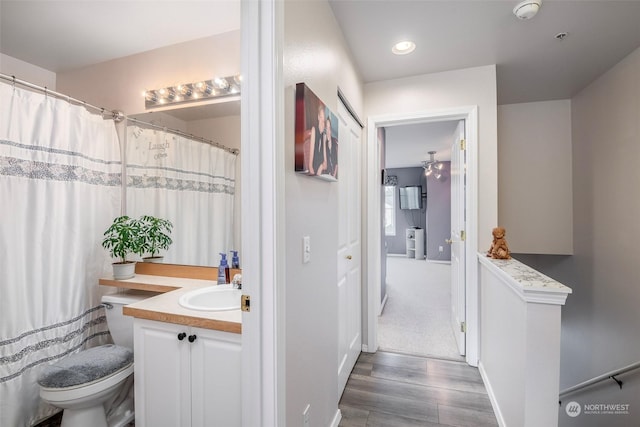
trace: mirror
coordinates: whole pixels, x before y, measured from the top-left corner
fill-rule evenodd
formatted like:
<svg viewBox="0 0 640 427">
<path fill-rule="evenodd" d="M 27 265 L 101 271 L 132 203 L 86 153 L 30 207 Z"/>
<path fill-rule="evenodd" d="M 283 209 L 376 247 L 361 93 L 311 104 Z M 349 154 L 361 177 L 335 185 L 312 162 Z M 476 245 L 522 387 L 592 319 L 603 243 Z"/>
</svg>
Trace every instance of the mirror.
<svg viewBox="0 0 640 427">
<path fill-rule="evenodd" d="M 207 81 L 216 77 L 234 76 L 240 73 L 241 51 L 241 5 L 239 1 L 219 2 L 154 2 L 152 7 L 142 7 L 140 2 L 119 2 L 116 10 L 111 2 L 78 2 L 72 7 L 66 2 L 14 2 L 2 2 L 2 39 L 0 69 L 5 73 L 108 110 L 118 110 L 130 116 L 148 112 L 143 91 L 158 90 L 187 83 Z M 240 148 L 240 97 L 197 102 L 197 106 L 187 102 L 178 108 L 167 104 L 159 106 L 144 120 L 216 141 L 228 147 Z M 229 211 L 235 223 L 228 228 L 224 251 L 240 250 L 239 191 L 240 182 L 235 180 L 235 206 Z M 164 261 L 195 265 L 218 265 L 218 249 L 212 249 L 215 253 L 204 255 L 205 263 L 200 258 Z M 177 250 L 178 242 L 188 242 L 209 232 L 196 230 L 193 236 L 181 236 L 174 226 L 172 250 Z M 203 210 L 185 210 L 183 215 L 193 215 L 198 219 L 207 217 L 215 219 L 215 212 Z M 186 10 L 190 16 L 188 20 L 179 20 L 168 28 L 160 23 L 173 16 L 184 16 Z M 118 37 L 113 36 L 114 15 L 127 18 L 118 21 Z M 135 215 L 127 206 L 127 197 L 122 198 L 124 213 Z M 124 125 L 118 128 L 120 138 L 124 137 L 125 129 Z M 54 33 L 58 43 L 44 43 L 51 38 Z M 144 214 L 158 215 L 150 206 Z M 91 38 L 87 30 L 86 22 L 91 22 Z M 237 160 L 236 177 L 241 173 Z M 159 148 L 155 154 L 162 155 Z M 187 251 L 180 251 L 185 257 Z"/>
<path fill-rule="evenodd" d="M 212 103 L 132 115 L 127 124 L 126 172 L 127 176 L 126 201 L 126 214 L 132 217 L 150 215 L 170 220 L 174 226 L 172 234 L 173 243 L 164 255 L 164 262 L 187 265 L 218 266 L 220 258 L 219 252 L 226 252 L 230 258 L 230 250 L 240 250 L 240 197 L 238 177 L 240 173 L 239 156 L 214 147 L 201 139 L 212 141 L 233 149 L 240 149 L 240 99 L 236 96 Z M 163 128 L 178 130 L 182 135 L 163 130 Z"/>
</svg>

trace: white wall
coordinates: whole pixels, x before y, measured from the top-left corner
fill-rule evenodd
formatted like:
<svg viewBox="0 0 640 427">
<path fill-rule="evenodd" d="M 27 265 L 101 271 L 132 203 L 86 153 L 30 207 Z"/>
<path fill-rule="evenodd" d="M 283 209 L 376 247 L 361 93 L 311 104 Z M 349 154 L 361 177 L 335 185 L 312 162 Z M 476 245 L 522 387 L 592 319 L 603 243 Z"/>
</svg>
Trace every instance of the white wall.
<svg viewBox="0 0 640 427">
<path fill-rule="evenodd" d="M 574 256 L 518 256 L 522 261 L 572 288 L 573 292 L 563 309 L 562 322 L 560 388 L 564 389 L 596 376 L 640 360 L 640 342 L 637 338 L 637 328 L 640 323 L 637 242 L 640 237 L 640 200 L 638 196 L 640 147 L 637 140 L 640 133 L 640 86 L 637 79 L 640 74 L 640 49 L 637 49 L 572 98 L 573 234 Z M 636 391 L 640 386 L 640 372 L 636 371 L 620 377 L 625 383 L 621 391 L 613 381 L 606 381 L 594 388 L 569 396 L 565 401 L 574 400 L 580 403 L 612 403 L 631 404 L 632 415 L 581 415 L 572 420 L 560 407 L 559 425 L 588 427 L 637 425 L 640 396 Z"/>
<path fill-rule="evenodd" d="M 54 90 L 56 90 L 56 73 L 4 54 L 0 53 L 0 73 L 6 74 L 28 82 Z"/>
<path fill-rule="evenodd" d="M 640 133 L 640 49 L 637 49 L 572 99 L 573 166 L 574 200 L 574 243 L 575 259 L 574 274 L 575 305 L 568 305 L 564 332 L 561 386 L 568 386 L 615 368 L 640 360 L 640 342 L 637 338 L 640 321 L 640 289 L 638 285 L 638 241 L 640 237 L 640 198 L 638 189 L 640 185 L 640 145 L 637 140 Z"/>
<path fill-rule="evenodd" d="M 571 100 L 551 101 L 503 105 L 498 106 L 498 161 L 499 199 L 498 212 L 499 224 L 507 229 L 507 241 L 512 252 L 532 254 L 573 254 L 573 218 L 571 136 Z"/>
<path fill-rule="evenodd" d="M 337 112 L 338 101 L 337 90 L 339 86 L 358 114 L 362 115 L 362 97 L 360 80 L 354 68 L 340 30 L 327 1 L 300 2 L 287 0 L 284 5 L 285 22 L 284 37 L 284 70 L 286 150 L 285 155 L 285 203 L 286 281 L 285 310 L 286 382 L 286 425 L 303 425 L 303 410 L 310 403 L 310 426 L 328 427 L 336 413 L 339 399 L 337 382 L 338 362 L 337 258 L 338 197 L 336 184 L 294 173 L 294 127 L 295 83 L 304 82 L 332 111 Z M 312 255 L 309 264 L 302 264 L 302 236 L 310 236 Z"/>
<path fill-rule="evenodd" d="M 365 113 L 369 116 L 409 113 L 441 108 L 477 105 L 479 117 L 479 139 L 478 156 L 479 160 L 478 183 L 479 204 L 478 209 L 478 248 L 489 248 L 491 240 L 491 229 L 497 225 L 497 112 L 496 67 L 493 65 L 424 75 L 365 84 Z"/>
<path fill-rule="evenodd" d="M 217 76 L 227 76 L 240 74 L 240 30 L 174 45 L 97 64 L 80 69 L 59 73 L 57 82 L 59 91 L 98 106 L 113 110 L 118 109 L 129 115 L 145 112 L 143 92 L 149 89 L 155 89 L 185 83 L 195 82 Z"/>
</svg>

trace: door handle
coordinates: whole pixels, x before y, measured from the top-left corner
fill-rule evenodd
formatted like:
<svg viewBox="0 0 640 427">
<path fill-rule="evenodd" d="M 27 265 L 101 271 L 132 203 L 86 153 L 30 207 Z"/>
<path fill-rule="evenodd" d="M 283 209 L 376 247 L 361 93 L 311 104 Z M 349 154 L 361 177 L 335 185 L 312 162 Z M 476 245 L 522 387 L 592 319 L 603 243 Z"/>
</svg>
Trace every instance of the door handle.
<svg viewBox="0 0 640 427">
<path fill-rule="evenodd" d="M 445 242 L 450 245 L 454 242 L 453 241 L 452 239 L 446 239 Z"/>
</svg>

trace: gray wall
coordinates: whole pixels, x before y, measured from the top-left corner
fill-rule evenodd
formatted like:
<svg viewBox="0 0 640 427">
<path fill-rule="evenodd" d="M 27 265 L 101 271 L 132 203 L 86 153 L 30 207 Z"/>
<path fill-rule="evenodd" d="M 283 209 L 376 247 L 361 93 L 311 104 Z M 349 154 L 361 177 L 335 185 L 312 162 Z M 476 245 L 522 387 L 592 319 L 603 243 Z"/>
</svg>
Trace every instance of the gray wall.
<svg viewBox="0 0 640 427">
<path fill-rule="evenodd" d="M 433 177 L 427 178 L 426 241 L 427 253 L 427 259 L 432 260 L 443 260 L 450 261 L 451 257 L 451 246 L 444 241 L 450 238 L 451 234 L 451 191 L 450 168 L 450 162 L 444 162 L 443 175 L 448 178 L 443 182 L 437 180 Z M 439 252 L 439 247 L 442 247 L 443 251 Z"/>
<path fill-rule="evenodd" d="M 637 49 L 572 99 L 572 129 L 574 256 L 566 257 L 542 256 L 515 256 L 524 262 L 573 288 L 562 314 L 561 371 L 561 389 L 640 360 L 640 340 L 637 335 L 640 324 L 640 290 L 637 243 L 640 238 L 640 198 L 638 190 L 640 183 L 640 145 L 637 140 L 640 133 L 640 83 L 640 49 Z M 573 420 L 561 409 L 559 425 L 588 427 L 640 425 L 640 397 L 639 393 L 640 372 L 621 378 L 627 382 L 622 390 L 610 380 L 601 386 L 569 397 L 579 403 L 611 403 L 630 404 L 631 415 L 580 415 Z"/>
<path fill-rule="evenodd" d="M 424 179 L 424 169 L 421 167 L 413 167 L 409 168 L 396 168 L 386 169 L 386 174 L 392 176 L 397 176 L 398 182 L 396 189 L 396 236 L 385 236 L 388 254 L 406 254 L 406 229 L 416 226 L 424 229 L 426 227 L 425 208 L 425 200 L 423 199 L 423 210 L 401 210 L 399 204 L 399 188 L 402 187 L 416 185 L 421 185 L 423 194 L 426 190 Z"/>
</svg>

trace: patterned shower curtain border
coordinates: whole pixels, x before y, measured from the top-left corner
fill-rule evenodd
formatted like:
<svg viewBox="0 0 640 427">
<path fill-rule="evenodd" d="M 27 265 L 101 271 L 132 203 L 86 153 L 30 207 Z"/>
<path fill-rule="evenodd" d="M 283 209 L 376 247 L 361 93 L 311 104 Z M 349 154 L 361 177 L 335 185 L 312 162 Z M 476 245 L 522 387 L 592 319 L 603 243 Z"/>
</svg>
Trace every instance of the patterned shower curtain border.
<svg viewBox="0 0 640 427">
<path fill-rule="evenodd" d="M 235 195 L 235 185 L 209 183 L 175 178 L 171 178 L 148 176 L 127 176 L 127 187 L 140 188 L 159 188 L 171 190 L 186 191 L 191 191 Z"/>
<path fill-rule="evenodd" d="M 0 175 L 20 177 L 34 179 L 60 181 L 75 181 L 93 185 L 110 186 L 120 186 L 122 182 L 120 172 L 116 173 L 109 173 L 96 171 L 79 166 L 65 165 L 60 164 L 26 160 L 12 157 L 0 156 Z"/>
<path fill-rule="evenodd" d="M 48 147 L 36 146 L 38 145 L 25 144 L 18 142 L 0 139 L 0 145 L 3 145 L 18 148 L 39 152 L 42 152 L 56 154 L 60 154 L 85 159 L 96 163 L 108 165 L 121 165 L 121 160 L 112 161 L 99 159 L 88 156 L 82 153 L 77 152 L 68 150 L 59 149 Z"/>
</svg>

